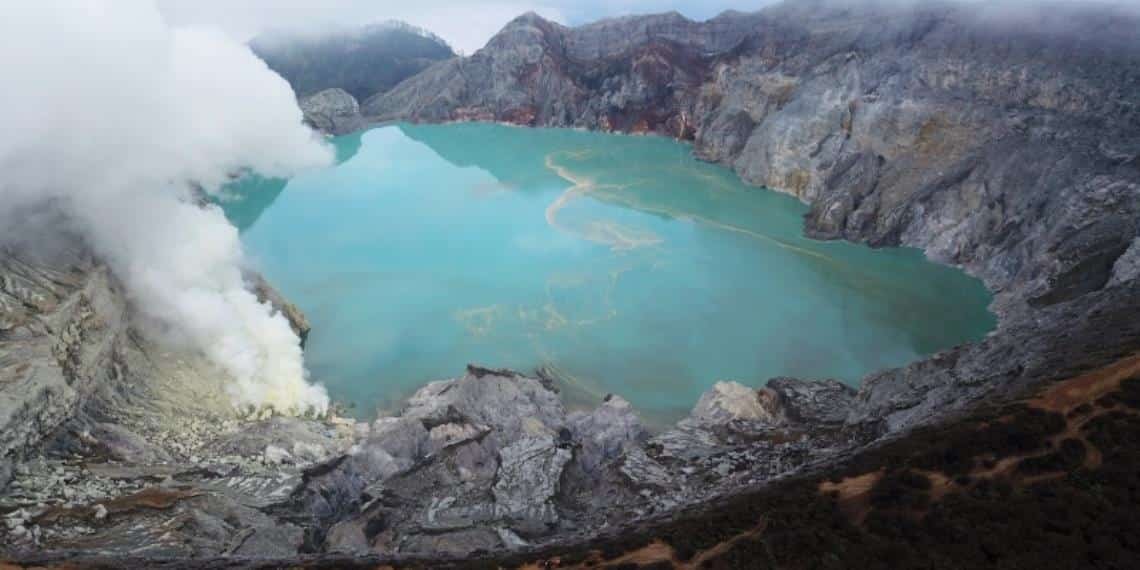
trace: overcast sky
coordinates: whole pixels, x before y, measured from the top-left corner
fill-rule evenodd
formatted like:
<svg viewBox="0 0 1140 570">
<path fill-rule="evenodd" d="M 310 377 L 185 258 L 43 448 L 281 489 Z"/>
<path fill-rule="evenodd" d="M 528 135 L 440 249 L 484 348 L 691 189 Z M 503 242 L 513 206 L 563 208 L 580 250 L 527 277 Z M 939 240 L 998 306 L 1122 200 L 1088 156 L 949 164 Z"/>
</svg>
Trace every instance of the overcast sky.
<svg viewBox="0 0 1140 570">
<path fill-rule="evenodd" d="M 529 9 L 565 24 L 574 25 L 606 17 L 634 13 L 649 13 L 676 10 L 693 19 L 707 19 L 726 9 L 755 10 L 772 0 L 498 0 L 486 1 L 464 0 L 157 0 L 167 22 L 173 25 L 202 25 L 219 28 L 238 39 L 246 40 L 262 30 L 274 28 L 313 28 L 359 25 L 391 19 L 398 19 L 433 31 L 448 41 L 458 50 L 471 53 L 480 47 L 509 20 Z"/>
</svg>

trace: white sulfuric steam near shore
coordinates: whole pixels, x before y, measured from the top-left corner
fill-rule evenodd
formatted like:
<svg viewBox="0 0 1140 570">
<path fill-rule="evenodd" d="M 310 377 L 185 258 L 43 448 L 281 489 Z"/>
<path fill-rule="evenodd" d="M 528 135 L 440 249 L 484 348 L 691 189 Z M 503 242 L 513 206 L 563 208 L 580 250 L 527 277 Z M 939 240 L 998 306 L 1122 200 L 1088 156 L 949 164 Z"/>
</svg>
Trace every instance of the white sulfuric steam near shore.
<svg viewBox="0 0 1140 570">
<path fill-rule="evenodd" d="M 66 227 L 40 229 L 45 232 L 73 231 L 82 235 L 125 285 L 143 331 L 157 340 L 200 351 L 233 377 L 227 386 L 234 404 L 291 413 L 324 412 L 329 405 L 325 390 L 308 382 L 299 340 L 284 317 L 258 301 L 243 281 L 244 258 L 237 231 L 215 207 L 201 208 L 191 199 L 191 186 L 215 191 L 234 173 L 247 169 L 269 176 L 284 176 L 331 162 L 333 152 L 305 126 L 288 83 L 272 72 L 244 46 L 210 30 L 171 29 L 150 0 L 39 0 L 5 4 L 0 29 L 6 47 L 0 51 L 0 117 L 0 227 L 9 216 L 43 207 L 59 208 L 67 219 Z"/>
</svg>

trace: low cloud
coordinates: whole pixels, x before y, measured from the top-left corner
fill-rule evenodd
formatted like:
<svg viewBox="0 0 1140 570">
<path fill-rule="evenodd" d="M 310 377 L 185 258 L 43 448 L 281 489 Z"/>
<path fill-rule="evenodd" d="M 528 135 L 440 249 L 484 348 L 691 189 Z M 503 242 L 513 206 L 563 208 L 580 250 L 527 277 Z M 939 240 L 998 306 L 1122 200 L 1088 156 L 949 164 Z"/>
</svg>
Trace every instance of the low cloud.
<svg viewBox="0 0 1140 570">
<path fill-rule="evenodd" d="M 299 30 L 356 26 L 393 19 L 402 20 L 440 35 L 459 51 L 469 54 L 480 48 L 510 20 L 528 11 L 534 11 L 547 18 L 568 25 L 575 25 L 607 17 L 629 14 L 678 10 L 692 18 L 705 19 L 727 9 L 754 10 L 772 2 L 768 0 L 498 0 L 483 1 L 463 0 L 422 0 L 414 3 L 380 0 L 226 0 L 159 0 L 160 9 L 172 22 L 214 26 L 244 41 L 263 31 L 274 29 Z"/>
<path fill-rule="evenodd" d="M 630 14 L 658 13 L 675 10 L 693 19 L 706 19 L 726 10 L 755 11 L 780 2 L 772 0 L 423 0 L 413 3 L 384 0 L 236 0 L 158 0 L 161 9 L 171 22 L 215 27 L 242 41 L 248 40 L 257 33 L 272 29 L 303 30 L 353 27 L 393 19 L 402 20 L 438 34 L 462 52 L 469 54 L 480 48 L 511 19 L 527 11 L 534 11 L 547 18 L 568 25 L 577 25 L 604 18 Z M 959 0 L 977 5 L 996 18 L 1037 17 L 1062 5 L 1082 5 L 1112 10 L 1123 6 L 1140 7 L 1140 0 Z M 823 0 L 853 4 L 930 5 L 934 0 Z M 815 4 L 820 0 L 785 0 L 788 5 Z"/>
</svg>

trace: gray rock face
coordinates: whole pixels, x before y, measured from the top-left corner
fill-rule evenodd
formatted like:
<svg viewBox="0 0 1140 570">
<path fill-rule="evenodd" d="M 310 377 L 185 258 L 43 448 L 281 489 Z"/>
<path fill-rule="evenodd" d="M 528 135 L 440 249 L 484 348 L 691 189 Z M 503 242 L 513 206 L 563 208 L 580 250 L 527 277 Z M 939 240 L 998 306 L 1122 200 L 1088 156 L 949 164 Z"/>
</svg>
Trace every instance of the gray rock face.
<svg viewBox="0 0 1140 570">
<path fill-rule="evenodd" d="M 360 113 L 359 103 L 352 95 L 340 88 L 330 88 L 306 97 L 299 101 L 306 122 L 314 128 L 328 134 L 335 135 L 345 134 L 363 128 L 366 124 Z"/>
<path fill-rule="evenodd" d="M 630 403 L 620 396 L 609 395 L 601 405 L 591 412 L 574 412 L 568 416 L 567 421 L 573 437 L 578 444 L 575 455 L 575 465 L 585 473 L 594 473 L 604 464 L 643 444 L 650 436 Z"/>
<path fill-rule="evenodd" d="M 611 395 L 593 411 L 566 413 L 552 387 L 539 380 L 508 371 L 471 367 L 463 378 L 429 384 L 413 395 L 399 417 L 377 419 L 364 441 L 332 469 L 312 478 L 294 496 L 301 497 L 302 511 L 340 513 L 322 523 L 329 529 L 321 545 L 329 551 L 359 554 L 440 553 L 463 555 L 479 550 L 509 549 L 563 539 L 566 533 L 595 532 L 603 527 L 704 499 L 800 466 L 817 455 L 812 449 L 830 449 L 832 444 L 819 445 L 817 440 L 833 438 L 833 433 L 781 419 L 778 434 L 772 419 L 808 415 L 783 408 L 779 393 L 726 383 L 710 391 L 690 417 L 674 429 L 651 439 L 627 401 Z M 344 497 L 347 502 L 318 509 L 311 506 L 329 496 Z M 751 406 L 762 394 L 767 407 L 762 417 Z M 809 382 L 797 385 L 801 394 L 813 394 Z M 708 409 L 713 401 L 725 404 L 710 416 Z M 825 384 L 819 393 L 833 389 Z"/>
<path fill-rule="evenodd" d="M 558 521 L 558 515 L 551 501 L 557 491 L 563 468 L 571 458 L 571 452 L 567 449 L 558 447 L 553 436 L 523 438 L 500 451 L 500 467 L 497 480 L 492 488 L 498 512 L 509 519 L 527 521 L 538 533 L 544 530 L 533 523 L 549 524 Z"/>
<path fill-rule="evenodd" d="M 548 535 L 561 519 L 553 500 L 565 467 L 573 456 L 566 415 L 557 394 L 537 380 L 506 371 L 493 371 L 470 366 L 468 374 L 460 379 L 430 383 L 411 397 L 399 417 L 378 419 L 369 434 L 339 468 L 310 484 L 323 485 L 325 480 L 359 480 L 364 490 L 356 509 L 346 508 L 344 512 L 353 514 L 334 524 L 325 546 L 331 550 L 353 552 L 447 552 L 460 555 L 472 550 L 509 547 L 504 538 Z"/>
<path fill-rule="evenodd" d="M 19 456 L 88 407 L 122 411 L 140 405 L 153 408 L 163 401 L 189 412 L 229 413 L 221 391 L 221 374 L 198 355 L 176 354 L 148 343 L 131 328 L 127 301 L 119 284 L 75 236 L 60 236 L 51 247 L 10 246 L 0 251 L 0 459 Z M 70 426 L 71 431 L 86 432 L 77 445 L 94 442 L 113 455 L 149 454 L 143 441 L 108 418 L 103 410 Z M 254 274 L 258 294 L 282 311 L 300 335 L 309 329 L 303 315 Z"/>
<path fill-rule="evenodd" d="M 7 460 L 28 449 L 70 417 L 99 384 L 111 381 L 116 372 L 112 363 L 125 338 L 127 327 L 124 302 L 105 268 L 100 267 L 77 246 L 54 252 L 32 254 L 26 252 L 6 251 L 0 254 L 0 460 Z"/>
</svg>

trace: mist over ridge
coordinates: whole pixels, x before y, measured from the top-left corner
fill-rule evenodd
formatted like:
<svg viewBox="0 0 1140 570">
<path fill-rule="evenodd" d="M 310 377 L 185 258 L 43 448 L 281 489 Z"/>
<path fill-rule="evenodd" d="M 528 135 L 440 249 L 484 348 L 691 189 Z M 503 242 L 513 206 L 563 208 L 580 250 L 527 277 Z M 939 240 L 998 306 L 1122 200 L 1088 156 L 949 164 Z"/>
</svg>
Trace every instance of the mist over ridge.
<svg viewBox="0 0 1140 570">
<path fill-rule="evenodd" d="M 289 82 L 298 97 L 304 97 L 329 88 L 339 87 L 361 100 L 388 89 L 436 62 L 454 57 L 455 53 L 445 41 L 429 31 L 397 21 L 387 21 L 356 28 L 319 31 L 270 31 L 253 38 L 249 44 L 254 53 Z"/>
</svg>

